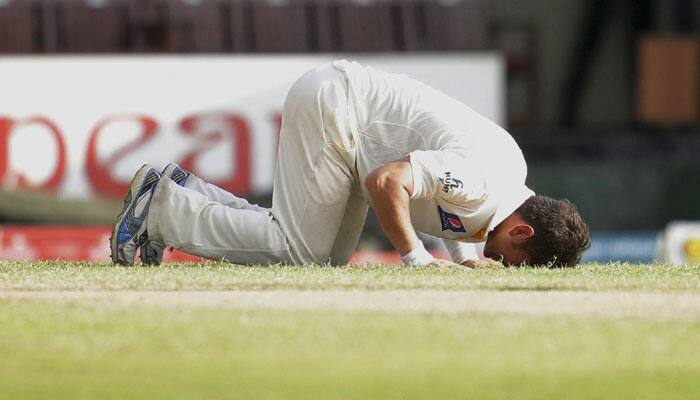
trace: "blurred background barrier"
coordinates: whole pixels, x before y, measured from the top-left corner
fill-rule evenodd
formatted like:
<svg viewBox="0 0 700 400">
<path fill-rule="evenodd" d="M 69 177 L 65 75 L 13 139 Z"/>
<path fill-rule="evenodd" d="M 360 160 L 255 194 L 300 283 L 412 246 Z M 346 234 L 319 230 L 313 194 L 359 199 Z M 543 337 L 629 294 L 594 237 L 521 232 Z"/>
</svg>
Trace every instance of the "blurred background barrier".
<svg viewBox="0 0 700 400">
<path fill-rule="evenodd" d="M 93 199 L 57 198 L 56 194 L 47 191 L 29 190 L 0 190 L 0 219 L 5 223 L 17 223 L 73 225 L 111 224 L 116 216 L 121 210 L 121 202 L 115 199 L 97 198 Z"/>
<path fill-rule="evenodd" d="M 569 198 L 578 205 L 595 234 L 586 260 L 645 260 L 657 252 L 654 237 L 672 221 L 700 221 L 700 84 L 699 4 L 693 0 L 571 0 L 566 2 L 501 0 L 0 0 L 0 181 L 5 191 L 0 196 L 1 223 L 48 223 L 104 224 L 131 174 L 143 161 L 161 165 L 171 158 L 187 162 L 202 175 L 267 206 L 281 102 L 287 84 L 311 65 L 336 58 L 360 59 L 386 69 L 407 73 L 447 92 L 502 123 L 521 145 L 529 165 L 528 184 L 539 193 Z M 387 249 L 387 244 L 376 221 L 370 216 L 360 249 Z M 485 54 L 500 64 L 486 74 L 454 60 L 477 59 Z M 248 60 L 248 68 L 231 68 L 231 59 Z M 266 66 L 255 64 L 256 56 L 274 61 Z M 246 125 L 247 142 L 237 133 Z M 28 198 L 20 205 L 15 198 Z"/>
<path fill-rule="evenodd" d="M 644 263 L 649 263 L 661 258 L 659 252 L 659 239 L 657 231 L 645 232 L 636 232 L 598 233 L 593 235 L 591 248 L 585 254 L 582 260 L 584 262 L 598 262 L 602 263 L 613 262 L 623 260 L 627 262 Z"/>
<path fill-rule="evenodd" d="M 30 261 L 53 260 L 80 261 L 98 261 L 105 262 L 110 261 L 109 239 L 111 232 L 111 226 L 88 226 L 84 227 L 55 225 L 47 226 L 29 226 L 5 225 L 0 228 L 0 259 L 13 261 L 26 260 Z M 357 250 L 350 260 L 350 264 L 378 263 L 391 264 L 401 263 L 400 257 L 395 251 L 375 250 L 365 250 Z M 190 255 L 168 247 L 164 253 L 164 262 L 193 262 L 202 261 L 202 258 Z M 449 258 L 449 254 L 445 250 L 435 249 L 430 252 L 436 257 Z"/>
<path fill-rule="evenodd" d="M 83 227 L 54 225 L 48 226 L 23 226 L 5 225 L 0 227 L 0 260 L 28 260 L 32 261 L 45 260 L 92 261 L 110 261 L 110 256 L 109 240 L 111 232 L 111 226 L 95 226 Z M 193 256 L 177 251 L 166 250 L 164 254 L 164 261 L 201 261 L 201 258 Z"/>
<path fill-rule="evenodd" d="M 334 60 L 332 56 L 267 56 L 239 55 L 222 57 L 60 57 L 5 57 L 0 64 L 0 81 L 2 105 L 0 116 L 0 184 L 6 188 L 42 189 L 65 197 L 80 198 L 102 197 L 121 200 L 135 170 L 145 162 L 161 167 L 172 160 L 221 187 L 241 196 L 270 194 L 274 175 L 281 110 L 287 90 L 298 77 L 313 67 Z M 503 62 L 497 53 L 461 53 L 450 55 L 352 57 L 364 64 L 388 71 L 408 74 L 451 95 L 496 121 L 503 122 L 504 85 Z"/>
</svg>

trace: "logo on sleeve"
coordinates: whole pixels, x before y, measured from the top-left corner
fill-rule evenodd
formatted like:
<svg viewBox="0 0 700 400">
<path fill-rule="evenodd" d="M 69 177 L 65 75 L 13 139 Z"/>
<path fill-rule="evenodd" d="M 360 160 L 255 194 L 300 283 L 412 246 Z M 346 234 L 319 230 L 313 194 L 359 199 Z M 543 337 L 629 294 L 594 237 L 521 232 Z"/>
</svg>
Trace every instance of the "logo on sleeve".
<svg viewBox="0 0 700 400">
<path fill-rule="evenodd" d="M 444 175 L 444 177 L 439 178 L 443 186 L 442 191 L 445 193 L 449 193 L 453 189 L 463 188 L 463 184 L 461 180 L 452 177 L 451 172 L 447 171 Z"/>
<path fill-rule="evenodd" d="M 455 232 L 465 232 L 465 229 L 460 219 L 457 215 L 446 212 L 438 205 L 438 211 L 441 219 L 442 231 L 449 230 Z"/>
</svg>

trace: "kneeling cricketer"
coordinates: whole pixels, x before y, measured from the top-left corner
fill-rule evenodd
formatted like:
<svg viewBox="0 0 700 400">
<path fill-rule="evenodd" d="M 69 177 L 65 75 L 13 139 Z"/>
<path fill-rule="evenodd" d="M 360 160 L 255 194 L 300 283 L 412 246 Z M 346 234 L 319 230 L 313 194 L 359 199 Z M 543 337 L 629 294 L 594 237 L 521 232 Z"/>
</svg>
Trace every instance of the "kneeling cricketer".
<svg viewBox="0 0 700 400">
<path fill-rule="evenodd" d="M 161 172 L 146 164 L 134 176 L 110 238 L 113 262 L 132 266 L 138 253 L 145 264 L 159 264 L 168 245 L 193 255 L 240 264 L 298 264 L 317 263 L 346 264 L 357 245 L 369 207 L 373 207 L 385 234 L 408 266 L 469 267 L 528 264 L 561 267 L 576 265 L 590 242 L 588 229 L 572 202 L 537 195 L 525 185 L 527 169 L 522 152 L 511 136 L 495 123 L 456 100 L 420 82 L 401 75 L 383 72 L 354 62 L 341 60 L 309 70 L 292 85 L 283 108 L 279 153 L 274 180 L 272 208 L 262 208 L 213 185 L 171 163 Z M 436 259 L 426 251 L 417 231 L 443 239 L 453 261 Z M 484 241 L 483 260 L 477 256 L 475 244 Z"/>
</svg>

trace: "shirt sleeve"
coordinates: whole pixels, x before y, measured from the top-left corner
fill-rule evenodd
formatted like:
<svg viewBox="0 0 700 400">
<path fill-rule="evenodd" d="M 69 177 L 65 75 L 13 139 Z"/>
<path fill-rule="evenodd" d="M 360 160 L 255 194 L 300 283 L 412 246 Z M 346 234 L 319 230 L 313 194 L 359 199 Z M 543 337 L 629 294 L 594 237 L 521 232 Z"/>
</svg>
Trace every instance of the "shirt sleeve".
<svg viewBox="0 0 700 400">
<path fill-rule="evenodd" d="M 433 197 L 437 190 L 436 182 L 438 181 L 439 171 L 442 169 L 440 160 L 433 151 L 415 151 L 409 154 L 409 158 L 412 170 L 413 186 L 413 191 L 411 195 L 413 199 Z"/>
<path fill-rule="evenodd" d="M 412 170 L 413 186 L 412 199 L 431 198 L 439 197 L 459 207 L 469 208 L 471 202 L 484 200 L 486 193 L 486 185 L 484 176 L 479 165 L 470 165 L 470 161 L 467 156 L 457 152 L 445 151 L 415 151 L 410 154 L 410 162 Z"/>
<path fill-rule="evenodd" d="M 479 260 L 479 258 L 476 247 L 475 243 L 468 243 L 460 242 L 452 240 L 444 239 L 443 241 L 451 257 L 454 262 L 460 264 L 467 260 Z"/>
</svg>

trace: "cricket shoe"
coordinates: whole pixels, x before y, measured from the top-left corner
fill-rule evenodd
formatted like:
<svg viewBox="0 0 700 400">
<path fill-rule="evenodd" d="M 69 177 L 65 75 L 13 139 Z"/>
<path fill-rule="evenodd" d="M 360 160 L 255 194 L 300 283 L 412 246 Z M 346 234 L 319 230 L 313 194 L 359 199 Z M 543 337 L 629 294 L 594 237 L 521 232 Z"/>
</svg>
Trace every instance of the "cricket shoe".
<svg viewBox="0 0 700 400">
<path fill-rule="evenodd" d="M 161 175 L 149 165 L 144 165 L 137 172 L 131 182 L 125 198 L 123 208 L 116 221 L 110 238 L 111 252 L 111 257 L 114 263 L 124 265 L 134 265 L 137 248 L 147 240 L 146 226 L 145 222 L 154 189 Z"/>
<path fill-rule="evenodd" d="M 162 175 L 167 177 L 179 185 L 179 186 L 184 187 L 186 182 L 190 175 L 190 172 L 186 171 L 181 168 L 175 162 L 170 162 L 163 170 L 161 173 Z"/>
<path fill-rule="evenodd" d="M 150 240 L 147 238 L 140 246 L 140 257 L 143 263 L 147 265 L 159 265 L 163 258 L 163 254 L 166 246 L 164 242 L 156 240 Z M 184 187 L 186 182 L 190 175 L 190 173 L 182 169 L 175 163 L 171 162 L 161 172 L 162 176 L 166 176 L 180 186 Z"/>
</svg>

